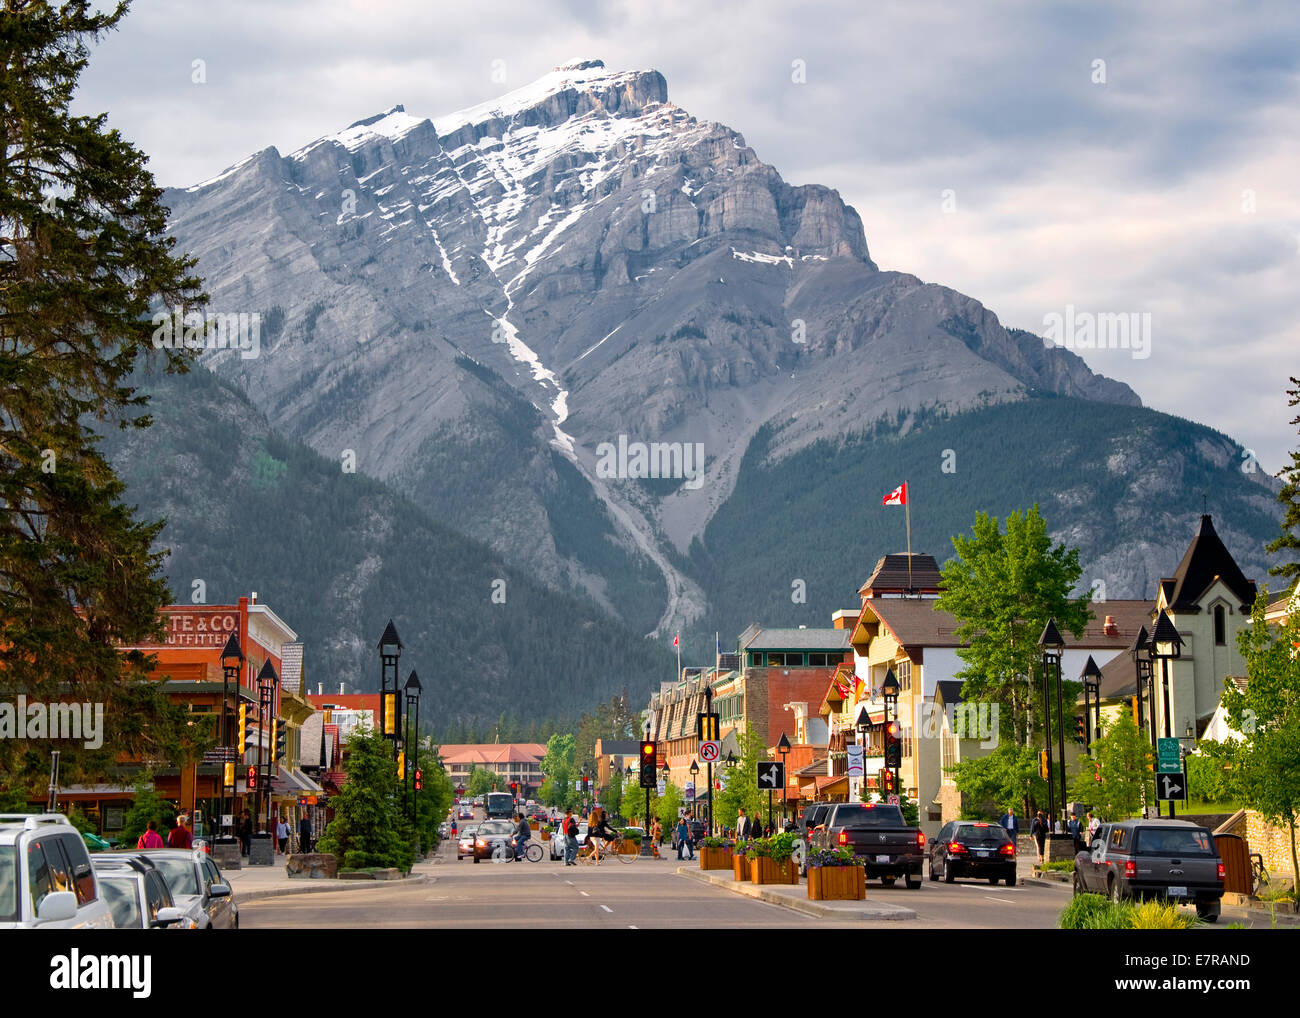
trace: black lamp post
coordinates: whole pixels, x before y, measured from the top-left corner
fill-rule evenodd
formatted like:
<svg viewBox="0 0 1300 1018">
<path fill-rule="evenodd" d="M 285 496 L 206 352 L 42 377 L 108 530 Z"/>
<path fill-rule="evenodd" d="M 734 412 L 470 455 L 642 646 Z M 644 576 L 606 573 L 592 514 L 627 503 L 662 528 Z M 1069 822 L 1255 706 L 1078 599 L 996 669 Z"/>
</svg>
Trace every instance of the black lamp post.
<svg viewBox="0 0 1300 1018">
<path fill-rule="evenodd" d="M 1148 632 L 1144 624 L 1128 651 L 1135 665 L 1135 701 L 1137 712 L 1137 724 L 1139 731 L 1147 735 L 1154 750 L 1155 742 L 1154 702 L 1152 684 L 1152 673 Z M 1143 818 L 1147 817 L 1146 784 L 1145 779 L 1141 786 L 1141 803 Z M 1151 708 L 1144 712 L 1144 699 Z M 1156 804 L 1157 817 L 1159 814 L 1159 800 Z"/>
<path fill-rule="evenodd" d="M 693 759 L 689 769 L 693 791 L 692 806 L 692 817 L 696 816 L 696 810 L 699 798 L 698 793 L 697 778 L 699 771 L 699 767 L 697 761 Z"/>
<path fill-rule="evenodd" d="M 1090 756 L 1090 745 L 1094 735 L 1100 738 L 1100 703 L 1099 699 L 1101 672 L 1090 654 L 1082 673 L 1085 702 L 1084 725 L 1085 753 Z M 1095 708 L 1097 716 L 1097 727 L 1093 726 L 1090 704 Z"/>
<path fill-rule="evenodd" d="M 262 824 L 262 801 L 268 789 L 270 762 L 269 748 L 266 744 L 266 735 L 269 730 L 269 723 L 274 711 L 274 694 L 278 681 L 278 676 L 269 659 L 261 667 L 257 678 L 259 689 L 259 715 L 258 770 L 262 776 L 259 782 L 256 806 L 256 816 L 258 825 Z"/>
<path fill-rule="evenodd" d="M 223 748 L 222 781 L 217 829 L 219 838 L 221 834 L 221 824 L 225 814 L 228 788 L 233 796 L 236 770 L 233 748 L 230 741 L 228 710 L 228 686 L 233 683 L 238 697 L 241 672 L 245 659 L 236 633 L 232 632 L 222 652 L 223 686 L 221 722 L 221 743 Z"/>
<path fill-rule="evenodd" d="M 1148 653 L 1153 663 L 1159 661 L 1159 704 L 1163 719 L 1161 726 L 1165 738 L 1172 738 L 1172 675 L 1164 662 L 1180 658 L 1183 641 L 1177 629 L 1165 611 L 1161 610 L 1148 645 Z M 1170 818 L 1177 817 L 1174 802 L 1170 799 Z M 1152 701 L 1153 729 L 1157 701 Z"/>
<path fill-rule="evenodd" d="M 1049 804 L 1049 832 L 1056 818 L 1056 790 L 1053 779 L 1052 728 L 1050 679 L 1055 677 L 1057 685 L 1058 722 L 1062 713 L 1060 671 L 1064 642 L 1053 619 L 1049 619 L 1038 642 L 1041 655 L 1043 677 L 1044 723 Z M 1059 742 L 1059 755 L 1061 762 L 1060 794 L 1062 807 L 1065 799 L 1063 725 Z"/>
<path fill-rule="evenodd" d="M 785 775 L 785 764 L 786 758 L 791 750 L 791 744 L 784 731 L 777 745 L 777 751 L 780 755 L 782 759 L 783 786 L 782 803 L 782 815 L 783 825 L 786 818 L 786 785 L 788 779 Z"/>
<path fill-rule="evenodd" d="M 898 722 L 898 700 L 900 689 L 898 681 L 891 667 L 882 683 L 881 692 L 884 708 L 884 720 L 887 728 L 891 721 Z M 902 800 L 902 790 L 898 764 L 889 767 L 889 761 L 885 760 L 887 768 L 893 771 L 893 784 L 895 792 L 899 797 L 900 804 Z M 899 735 L 901 739 L 901 725 Z"/>
<path fill-rule="evenodd" d="M 860 800 L 866 800 L 867 777 L 865 767 L 867 737 L 870 727 L 870 718 L 867 704 L 862 704 L 859 708 L 855 721 L 855 728 L 858 734 L 858 743 L 862 748 L 863 760 L 862 788 L 859 796 Z"/>
<path fill-rule="evenodd" d="M 380 730 L 382 735 L 393 740 L 394 761 L 397 757 L 399 736 L 399 716 L 400 712 L 399 693 L 398 664 L 403 645 L 390 618 L 377 646 L 381 657 L 381 709 Z"/>
<path fill-rule="evenodd" d="M 406 700 L 408 729 L 413 718 L 414 728 L 413 739 L 407 732 L 404 740 L 413 759 L 406 761 L 406 771 L 409 776 L 419 767 L 418 742 L 419 737 L 418 726 L 418 708 L 422 687 L 415 670 L 413 668 L 404 687 Z M 413 822 L 418 824 L 418 790 L 412 777 L 412 785 L 411 814 Z"/>
</svg>

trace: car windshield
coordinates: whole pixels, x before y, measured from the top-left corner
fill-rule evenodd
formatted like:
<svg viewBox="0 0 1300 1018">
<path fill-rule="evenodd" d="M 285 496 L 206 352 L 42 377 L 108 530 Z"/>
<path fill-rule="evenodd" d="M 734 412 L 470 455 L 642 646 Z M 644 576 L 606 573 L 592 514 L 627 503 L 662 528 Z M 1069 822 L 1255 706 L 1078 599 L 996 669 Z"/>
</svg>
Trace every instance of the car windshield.
<svg viewBox="0 0 1300 1018">
<path fill-rule="evenodd" d="M 108 904 L 116 927 L 120 929 L 138 929 L 143 927 L 139 903 L 139 897 L 135 878 L 130 876 L 107 876 L 101 873 L 99 877 L 99 886 Z"/>
<path fill-rule="evenodd" d="M 864 805 L 860 806 L 844 806 L 836 809 L 831 820 L 835 827 L 896 827 L 902 825 L 901 815 L 897 807 L 871 807 Z"/>
<path fill-rule="evenodd" d="M 189 858 L 150 856 L 151 860 L 163 874 L 169 889 L 174 897 L 200 895 L 194 864 Z"/>
<path fill-rule="evenodd" d="M 1135 852 L 1142 855 L 1164 855 L 1171 856 L 1194 855 L 1214 855 L 1207 830 L 1164 828 L 1153 829 L 1139 829 Z"/>
<path fill-rule="evenodd" d="M 18 918 L 18 899 L 17 895 L 18 881 L 16 849 L 12 846 L 0 846 L 0 922 L 16 922 Z"/>
<path fill-rule="evenodd" d="M 966 844 L 991 845 L 999 845 L 1009 842 L 1009 834 L 999 825 L 979 825 L 971 824 L 959 826 L 955 831 L 952 840 L 959 841 Z"/>
<path fill-rule="evenodd" d="M 486 836 L 512 833 L 514 826 L 511 822 L 505 821 L 494 821 L 481 824 L 477 830 L 477 836 Z"/>
</svg>

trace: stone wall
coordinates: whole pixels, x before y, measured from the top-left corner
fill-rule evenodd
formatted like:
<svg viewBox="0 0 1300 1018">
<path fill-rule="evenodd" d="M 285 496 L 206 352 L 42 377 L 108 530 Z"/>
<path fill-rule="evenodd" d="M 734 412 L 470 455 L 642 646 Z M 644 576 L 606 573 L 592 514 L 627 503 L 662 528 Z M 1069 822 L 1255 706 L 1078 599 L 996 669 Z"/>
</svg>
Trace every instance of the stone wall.
<svg viewBox="0 0 1300 1018">
<path fill-rule="evenodd" d="M 1284 875 L 1293 877 L 1290 838 L 1289 832 L 1284 827 L 1268 825 L 1255 811 L 1247 811 L 1245 829 L 1244 833 L 1247 839 L 1250 852 L 1262 855 L 1265 865 L 1273 875 Z"/>
</svg>

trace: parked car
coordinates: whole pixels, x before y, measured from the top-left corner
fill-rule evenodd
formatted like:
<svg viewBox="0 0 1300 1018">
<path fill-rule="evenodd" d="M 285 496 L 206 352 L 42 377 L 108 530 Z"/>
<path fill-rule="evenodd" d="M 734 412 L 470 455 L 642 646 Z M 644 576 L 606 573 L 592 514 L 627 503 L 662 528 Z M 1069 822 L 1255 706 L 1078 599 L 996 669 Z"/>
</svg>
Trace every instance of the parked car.
<svg viewBox="0 0 1300 1018">
<path fill-rule="evenodd" d="M 475 836 L 476 826 L 467 825 L 459 829 L 457 844 L 457 862 L 461 858 L 468 856 L 472 856 Z"/>
<path fill-rule="evenodd" d="M 563 818 L 560 819 L 556 834 L 549 841 L 552 860 L 563 859 L 565 847 L 565 838 L 562 831 Z M 584 820 L 580 820 L 578 826 L 578 834 L 577 839 L 580 847 L 588 832 L 588 823 Z"/>
<path fill-rule="evenodd" d="M 472 852 L 473 862 L 477 863 L 486 858 L 491 858 L 493 851 L 498 844 L 509 841 L 514 831 L 514 824 L 506 820 L 488 820 L 479 825 L 475 833 Z"/>
<path fill-rule="evenodd" d="M 134 853 L 148 858 L 162 873 L 177 905 L 185 909 L 194 919 L 199 928 L 237 929 L 239 921 L 238 910 L 230 885 L 224 881 L 217 866 L 207 854 L 200 850 L 170 849 L 149 849 Z"/>
<path fill-rule="evenodd" d="M 197 928 L 197 923 L 184 909 L 177 907 L 164 878 L 151 861 L 139 856 L 97 856 L 92 862 L 100 889 L 111 910 L 116 929 Z"/>
<path fill-rule="evenodd" d="M 899 806 L 877 803 L 831 804 L 823 822 L 814 830 L 810 846 L 812 850 L 841 847 L 848 847 L 862 860 L 868 880 L 879 877 L 885 886 L 891 886 L 898 876 L 903 876 L 908 889 L 918 889 L 921 884 L 921 873 L 925 852 L 925 835 L 917 828 L 905 823 Z"/>
<path fill-rule="evenodd" d="M 953 821 L 942 827 L 929 847 L 927 854 L 930 880 L 951 883 L 958 877 L 986 878 L 992 885 L 1003 879 L 1008 886 L 1016 886 L 1017 880 L 1015 844 L 1006 830 L 998 824 L 976 821 Z"/>
<path fill-rule="evenodd" d="M 0 814 L 0 928 L 41 928 L 58 929 L 99 928 L 112 929 L 114 925 L 111 909 L 101 893 L 85 844 L 76 828 L 61 813 L 40 814 Z"/>
<path fill-rule="evenodd" d="M 806 846 L 810 843 L 812 832 L 822 824 L 828 811 L 834 803 L 810 803 L 805 808 L 799 820 L 800 831 Z"/>
<path fill-rule="evenodd" d="M 1086 851 L 1076 855 L 1074 865 L 1074 893 L 1101 892 L 1116 902 L 1132 898 L 1156 897 L 1195 905 L 1198 916 L 1209 923 L 1219 919 L 1226 871 L 1210 832 L 1188 821 L 1168 820 L 1132 820 L 1101 825 Z"/>
</svg>

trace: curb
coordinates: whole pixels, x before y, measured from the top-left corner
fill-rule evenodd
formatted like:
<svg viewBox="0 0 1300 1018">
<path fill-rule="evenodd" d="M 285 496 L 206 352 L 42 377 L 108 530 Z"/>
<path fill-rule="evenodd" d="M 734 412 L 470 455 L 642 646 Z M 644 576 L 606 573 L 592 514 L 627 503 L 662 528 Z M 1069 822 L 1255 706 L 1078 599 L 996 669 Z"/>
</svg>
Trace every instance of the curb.
<svg viewBox="0 0 1300 1018">
<path fill-rule="evenodd" d="M 324 883 L 320 879 L 312 880 L 308 878 L 299 883 L 282 887 L 257 888 L 241 892 L 237 885 L 231 884 L 235 895 L 236 905 L 265 898 L 316 893 L 337 893 L 389 887 L 408 887 L 413 885 L 430 883 L 434 878 L 424 874 L 420 874 L 397 880 L 367 880 L 347 881 L 337 885 L 315 886 Z"/>
<path fill-rule="evenodd" d="M 913 910 L 868 899 L 858 902 L 849 902 L 839 905 L 831 905 L 816 901 L 802 899 L 768 889 L 768 885 L 742 884 L 725 877 L 711 875 L 711 871 L 702 871 L 694 868 L 680 867 L 676 871 L 678 875 L 687 877 L 770 903 L 819 918 L 867 920 L 903 921 L 917 919 L 917 914 Z"/>
</svg>

